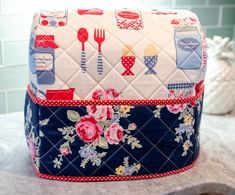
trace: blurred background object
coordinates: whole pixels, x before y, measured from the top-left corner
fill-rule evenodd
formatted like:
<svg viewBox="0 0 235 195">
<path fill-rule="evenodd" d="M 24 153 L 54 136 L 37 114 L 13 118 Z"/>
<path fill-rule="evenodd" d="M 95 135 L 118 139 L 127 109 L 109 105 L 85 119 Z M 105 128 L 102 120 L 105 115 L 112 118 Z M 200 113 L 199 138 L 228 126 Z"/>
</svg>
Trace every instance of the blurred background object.
<svg viewBox="0 0 235 195">
<path fill-rule="evenodd" d="M 207 37 L 207 45 L 208 49 L 207 50 L 208 55 L 207 68 L 207 73 L 205 81 L 204 109 L 202 110 L 206 113 L 211 114 L 225 114 L 230 112 L 234 109 L 235 101 L 235 41 L 230 42 L 228 37 L 224 38 L 215 35 L 213 39 Z"/>
<path fill-rule="evenodd" d="M 74 9 L 79 7 L 83 8 L 89 5 L 97 5 L 97 0 L 85 0 L 87 1 L 73 0 L 68 1 L 62 0 L 42 0 L 38 1 L 32 0 L 0 0 L 0 114 L 5 113 L 19 111 L 23 110 L 24 99 L 27 80 L 27 69 L 28 41 L 33 12 L 42 9 Z M 194 11 L 199 16 L 207 36 L 212 38 L 215 35 L 226 37 L 233 39 L 235 38 L 235 0 L 144 0 L 125 0 L 113 1 L 99 0 L 98 7 L 106 9 L 116 9 L 125 7 L 147 9 L 165 8 L 188 9 Z M 235 88 L 230 87 L 231 90 L 235 90 Z"/>
</svg>

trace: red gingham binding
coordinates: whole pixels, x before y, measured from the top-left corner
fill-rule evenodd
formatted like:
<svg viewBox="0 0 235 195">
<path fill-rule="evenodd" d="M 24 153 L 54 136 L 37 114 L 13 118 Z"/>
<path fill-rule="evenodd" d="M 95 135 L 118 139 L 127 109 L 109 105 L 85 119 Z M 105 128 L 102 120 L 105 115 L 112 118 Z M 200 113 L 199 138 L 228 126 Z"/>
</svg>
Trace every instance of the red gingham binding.
<svg viewBox="0 0 235 195">
<path fill-rule="evenodd" d="M 40 178 L 54 180 L 64 181 L 77 182 L 91 182 L 108 181 L 112 181 L 131 180 L 136 180 L 147 179 L 158 178 L 173 175 L 187 170 L 193 167 L 193 166 L 196 161 L 196 160 L 191 164 L 182 168 L 178 169 L 163 173 L 155 174 L 142 175 L 134 176 L 57 176 L 40 173 L 37 167 L 34 164 L 34 168 L 35 172 Z"/>
<path fill-rule="evenodd" d="M 202 95 L 204 91 L 204 86 L 200 87 L 200 88 L 195 96 L 188 97 L 184 97 L 172 99 L 154 99 L 134 100 L 135 99 L 127 100 L 100 100 L 46 100 L 35 97 L 33 93 L 31 92 L 30 88 L 29 84 L 27 90 L 29 95 L 34 103 L 43 106 L 77 106 L 98 105 L 172 105 L 176 104 L 195 103 Z"/>
</svg>

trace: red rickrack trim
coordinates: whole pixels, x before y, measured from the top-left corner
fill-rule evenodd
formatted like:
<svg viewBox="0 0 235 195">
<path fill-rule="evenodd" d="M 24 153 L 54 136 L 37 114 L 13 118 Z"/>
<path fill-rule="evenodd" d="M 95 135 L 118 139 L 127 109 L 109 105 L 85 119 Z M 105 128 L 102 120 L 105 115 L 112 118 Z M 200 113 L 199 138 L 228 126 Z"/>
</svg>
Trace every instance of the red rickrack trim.
<svg viewBox="0 0 235 195">
<path fill-rule="evenodd" d="M 187 170 L 193 167 L 194 164 L 196 160 L 191 164 L 182 168 L 178 169 L 163 173 L 155 174 L 142 175 L 132 176 L 59 176 L 51 175 L 40 173 L 38 169 L 35 165 L 33 166 L 36 174 L 41 178 L 44 179 L 57 180 L 61 181 L 80 182 L 91 182 L 108 181 L 112 181 L 131 180 L 137 180 L 146 179 L 159 178 L 176 174 Z"/>
<path fill-rule="evenodd" d="M 37 104 L 41 106 L 77 106 L 98 105 L 168 105 L 181 104 L 190 103 L 194 104 L 202 95 L 204 91 L 204 86 L 201 87 L 195 96 L 188 97 L 184 97 L 172 99 L 152 99 L 136 100 L 132 99 L 128 100 L 101 100 L 46 100 L 35 97 L 33 93 L 31 92 L 30 87 L 28 84 L 28 93 L 34 103 Z"/>
</svg>

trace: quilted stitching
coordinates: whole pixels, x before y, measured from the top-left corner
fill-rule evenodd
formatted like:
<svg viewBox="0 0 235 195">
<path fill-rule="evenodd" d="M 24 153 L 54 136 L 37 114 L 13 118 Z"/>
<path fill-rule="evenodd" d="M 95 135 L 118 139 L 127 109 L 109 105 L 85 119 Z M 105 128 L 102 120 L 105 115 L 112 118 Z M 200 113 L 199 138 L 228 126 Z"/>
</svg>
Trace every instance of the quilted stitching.
<svg viewBox="0 0 235 195">
<path fill-rule="evenodd" d="M 115 12 L 106 12 L 106 17 L 87 16 L 82 18 L 74 11 L 69 11 L 66 26 L 56 28 L 50 27 L 44 27 L 38 24 L 39 14 L 34 18 L 33 27 L 37 27 L 36 34 L 54 35 L 59 48 L 55 50 L 55 83 L 51 85 L 37 85 L 38 89 L 45 93 L 47 89 L 67 89 L 72 86 L 76 88 L 74 99 L 90 99 L 95 89 L 105 89 L 111 86 L 118 89 L 124 99 L 145 99 L 164 98 L 168 97 L 168 86 L 178 86 L 193 85 L 204 79 L 205 67 L 201 66 L 199 70 L 178 70 L 175 61 L 176 55 L 173 31 L 170 22 L 173 17 L 151 15 L 151 12 L 142 12 L 142 17 L 144 24 L 144 30 L 134 31 L 128 31 L 132 36 L 123 36 L 124 31 L 114 27 L 106 28 L 111 18 L 115 18 Z M 186 118 L 182 115 L 186 108 L 179 113 L 174 113 L 176 108 L 172 108 L 171 114 L 168 107 L 152 105 L 145 106 L 137 104 L 129 117 L 120 119 L 120 123 L 123 128 L 134 123 L 138 126 L 129 135 L 137 139 L 143 145 L 137 150 L 131 150 L 130 143 L 125 142 L 111 145 L 106 155 L 102 158 L 99 166 L 89 165 L 86 169 L 81 166 L 82 161 L 78 151 L 86 143 L 76 131 L 74 136 L 75 142 L 70 144 L 72 154 L 63 156 L 63 165 L 58 169 L 53 165 L 56 155 L 61 154 L 61 145 L 65 144 L 65 139 L 58 129 L 64 127 L 74 127 L 74 123 L 64 118 L 68 110 L 77 111 L 82 117 L 89 114 L 86 107 L 47 107 L 34 104 L 30 97 L 26 94 L 25 115 L 25 132 L 27 140 L 32 138 L 37 159 L 33 160 L 39 168 L 39 172 L 54 175 L 99 176 L 117 174 L 117 166 L 120 170 L 129 163 L 139 171 L 138 175 L 158 173 L 179 169 L 188 165 L 197 157 L 199 148 L 198 135 L 201 113 L 201 99 L 193 108 L 193 118 Z M 158 48 L 157 74 L 145 75 L 147 68 L 144 63 L 143 53 L 140 48 L 144 47 L 148 42 Z M 121 65 L 121 54 L 120 49 L 129 42 L 132 42 L 132 48 L 135 54 L 135 64 L 131 70 L 136 74 L 132 77 L 121 76 L 125 68 Z M 101 76 L 97 74 L 96 69 L 98 51 L 96 42 L 92 40 L 92 33 L 95 28 L 105 29 L 106 38 L 102 45 L 104 72 Z M 80 63 L 81 46 L 76 37 L 77 31 L 80 27 L 87 27 L 89 23 L 89 39 L 86 43 L 86 59 L 87 69 L 86 74 L 82 73 Z M 181 140 L 176 130 L 181 125 L 182 120 L 186 123 L 190 120 L 194 120 L 192 135 L 188 135 Z M 190 12 L 179 11 L 179 18 L 187 16 L 197 17 Z M 30 73 L 30 81 L 36 84 L 36 77 Z M 162 117 L 156 117 L 155 109 L 160 109 Z M 32 107 L 32 119 L 28 118 L 30 114 L 28 104 Z M 46 117 L 48 124 L 41 124 Z M 185 145 L 185 138 L 188 137 L 189 143 Z M 187 154 L 182 153 L 186 146 Z M 159 27 L 157 35 L 155 30 Z M 107 127 L 102 127 L 107 132 Z M 124 161 L 126 155 L 129 158 Z M 138 165 L 142 165 L 140 171 Z M 190 58 L 191 54 L 184 59 Z M 201 25 L 197 24 L 199 30 Z M 98 147 L 97 152 L 101 151 Z"/>
<path fill-rule="evenodd" d="M 174 42 L 174 38 L 172 30 L 169 24 L 166 29 L 164 25 L 161 25 L 161 29 L 159 35 L 164 35 L 164 38 L 154 39 L 154 30 L 159 24 L 157 16 L 152 16 L 150 12 L 145 12 L 141 14 L 143 16 L 146 30 L 144 32 L 140 31 L 135 31 L 135 44 L 133 44 L 133 48 L 139 48 L 139 45 L 143 45 L 142 41 L 146 40 L 151 43 L 158 46 L 159 51 L 159 55 L 171 62 L 164 65 L 166 66 L 170 65 L 170 67 L 166 67 L 164 72 L 149 77 L 149 83 L 152 83 L 151 88 L 140 81 L 147 77 L 143 77 L 143 71 L 147 69 L 143 64 L 142 54 L 139 54 L 137 49 L 137 61 L 135 67 L 139 66 L 140 69 L 135 77 L 128 78 L 121 75 L 122 70 L 120 62 L 120 58 L 116 58 L 114 61 L 110 61 L 110 57 L 103 55 L 106 72 L 101 78 L 88 69 L 85 81 L 86 85 L 82 83 L 78 86 L 80 95 L 76 90 L 75 95 L 76 99 L 89 99 L 92 91 L 97 88 L 106 88 L 106 87 L 112 77 L 119 81 L 120 85 L 120 90 L 127 94 L 127 98 L 137 98 L 141 99 L 150 98 L 165 98 L 167 95 L 167 84 L 172 83 L 173 79 L 177 82 L 184 80 L 184 82 L 191 82 L 195 83 L 202 79 L 201 70 L 195 71 L 192 75 L 192 71 L 180 70 L 176 68 L 175 62 L 174 51 L 172 54 L 172 45 Z M 74 50 L 79 51 L 79 44 L 75 37 L 77 28 L 72 25 L 79 23 L 80 19 L 76 12 L 71 11 L 69 14 L 68 24 L 66 26 L 66 33 L 63 27 L 59 28 L 43 27 L 37 24 L 38 20 L 38 15 L 34 24 L 36 24 L 38 28 L 37 33 L 54 34 L 59 36 L 59 32 L 64 31 L 64 35 L 67 34 L 73 35 L 64 37 L 67 43 L 60 44 L 61 48 L 56 51 L 56 64 L 59 60 L 63 60 L 62 64 L 68 63 L 71 70 L 66 74 L 61 74 L 63 75 L 56 74 L 57 83 L 55 86 L 56 89 L 68 89 L 72 84 L 81 82 L 82 75 L 80 69 L 79 59 L 74 56 Z M 106 30 L 107 38 L 104 43 L 110 43 L 121 46 L 126 43 L 118 37 L 121 31 L 120 29 L 111 28 Z M 87 41 L 86 46 L 91 52 L 87 52 L 87 63 L 88 67 L 96 63 L 97 57 L 97 45 L 92 41 Z M 96 28 L 104 28 L 106 22 L 100 20 L 96 21 L 97 17 L 88 16 L 84 18 L 85 22 L 89 23 L 91 29 Z M 170 20 L 166 17 L 163 16 L 158 18 L 163 22 L 169 22 Z M 48 88 L 52 89 L 52 86 L 37 86 L 44 91 Z M 105 19 L 107 20 L 111 17 L 115 17 L 111 11 Z M 158 42 L 162 42 L 162 39 L 166 41 L 160 46 Z M 66 39 L 70 37 L 70 42 Z"/>
<path fill-rule="evenodd" d="M 106 159 L 102 162 L 101 166 L 97 167 L 96 169 L 89 173 L 89 175 L 96 175 L 96 173 L 100 174 L 99 170 L 104 168 L 110 170 L 113 174 L 115 171 L 110 166 L 110 162 L 117 157 L 119 153 L 125 153 L 129 156 L 136 162 L 145 163 L 145 161 L 149 159 L 149 155 L 152 153 L 159 153 L 161 161 L 162 161 L 161 166 L 156 170 L 155 168 L 154 172 L 158 173 L 165 169 L 164 167 L 172 167 L 172 169 L 178 169 L 182 167 L 177 164 L 174 159 L 170 159 L 173 157 L 175 158 L 174 154 L 181 148 L 182 144 L 181 140 L 176 146 L 174 150 L 169 153 L 164 153 L 158 146 L 163 139 L 171 135 L 174 137 L 176 136 L 174 128 L 178 124 L 178 120 L 176 117 L 169 125 L 169 122 L 166 122 L 162 119 L 153 117 L 153 107 L 146 106 L 142 106 L 141 110 L 146 113 L 147 118 L 143 121 L 143 125 L 139 127 L 133 136 L 142 137 L 146 144 L 148 144 L 152 147 L 141 151 L 145 153 L 138 157 L 128 151 L 127 143 L 121 144 L 123 145 L 118 145 L 118 149 L 114 152 Z M 42 152 L 44 154 L 40 156 L 40 160 L 41 168 L 46 169 L 49 174 L 54 175 L 60 175 L 66 174 L 66 170 L 73 168 L 76 174 L 74 175 L 87 175 L 89 172 L 85 171 L 78 167 L 78 163 L 77 161 L 79 157 L 78 155 L 70 161 L 65 155 L 65 160 L 68 164 L 56 173 L 49 168 L 45 163 L 44 157 L 51 156 L 55 152 L 54 149 L 58 152 L 60 152 L 59 145 L 63 142 L 63 138 L 59 140 L 52 140 L 46 136 L 46 132 L 50 133 L 47 128 L 44 132 L 44 138 L 48 144 L 47 147 L 50 150 Z M 42 107 L 39 111 L 39 120 L 44 119 L 44 116 L 45 108 L 49 111 L 48 119 L 53 120 L 53 117 L 57 119 L 61 124 L 63 126 L 67 126 L 63 120 L 62 122 L 60 110 L 65 108 L 63 107 L 54 108 L 52 107 Z M 165 129 L 165 132 L 161 136 L 161 137 L 154 141 L 151 137 L 148 137 L 144 130 L 149 125 L 151 128 L 154 120 L 159 120 L 161 128 Z M 188 160 L 190 163 L 194 154 L 193 150 L 189 149 L 189 153 L 184 162 L 184 166 L 188 164 Z M 142 166 L 143 170 L 147 173 L 152 174 L 154 167 L 148 167 Z M 37 134 L 36 128 L 43 129 L 38 122 L 33 130 Z M 127 119 L 125 119 L 128 124 L 133 123 Z M 85 113 L 87 112 L 81 106 L 80 108 Z M 27 128 L 26 130 L 26 135 L 30 134 Z M 193 139 L 197 139 L 195 138 L 196 132 L 193 136 Z M 27 100 L 26 103 L 29 101 L 32 103 L 31 100 Z M 158 131 L 156 129 L 150 131 Z M 79 139 L 81 143 L 83 141 Z M 41 147 L 46 147 L 42 145 Z M 36 110 L 37 113 L 37 107 Z"/>
</svg>

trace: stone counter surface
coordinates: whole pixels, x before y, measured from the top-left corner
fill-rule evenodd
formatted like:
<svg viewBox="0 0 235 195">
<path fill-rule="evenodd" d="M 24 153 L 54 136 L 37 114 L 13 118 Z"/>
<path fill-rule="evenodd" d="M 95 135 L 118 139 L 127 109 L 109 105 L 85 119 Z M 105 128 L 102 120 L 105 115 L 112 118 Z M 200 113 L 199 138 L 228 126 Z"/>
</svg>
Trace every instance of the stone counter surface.
<svg viewBox="0 0 235 195">
<path fill-rule="evenodd" d="M 89 195 L 148 195 L 168 194 L 185 195 L 208 193 L 216 193 L 228 195 L 235 195 L 235 112 L 229 115 L 219 116 L 202 115 L 202 120 L 200 133 L 201 147 L 200 155 L 193 168 L 187 171 L 174 175 L 162 178 L 150 179 L 145 180 L 127 181 L 81 183 L 77 182 L 64 182 L 40 179 L 36 176 L 32 167 L 29 153 L 24 136 L 23 119 L 23 113 L 12 113 L 14 114 L 0 115 L 0 195 L 4 194 L 11 195 L 26 194 L 35 195 L 44 195 L 48 194 L 53 195 L 63 195 L 74 194 L 78 195 L 82 194 Z"/>
</svg>

